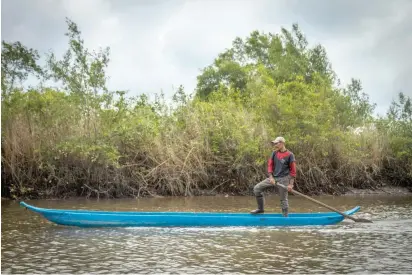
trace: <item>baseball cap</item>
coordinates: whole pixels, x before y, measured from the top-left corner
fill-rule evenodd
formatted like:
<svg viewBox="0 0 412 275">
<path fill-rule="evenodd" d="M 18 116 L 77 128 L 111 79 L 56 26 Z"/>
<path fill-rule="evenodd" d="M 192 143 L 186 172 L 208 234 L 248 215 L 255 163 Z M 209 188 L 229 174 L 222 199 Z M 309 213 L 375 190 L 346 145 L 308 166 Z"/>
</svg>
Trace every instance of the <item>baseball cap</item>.
<svg viewBox="0 0 412 275">
<path fill-rule="evenodd" d="M 285 143 L 285 138 L 283 137 L 277 137 L 276 139 L 271 141 L 272 143 L 276 143 L 280 142 Z"/>
</svg>

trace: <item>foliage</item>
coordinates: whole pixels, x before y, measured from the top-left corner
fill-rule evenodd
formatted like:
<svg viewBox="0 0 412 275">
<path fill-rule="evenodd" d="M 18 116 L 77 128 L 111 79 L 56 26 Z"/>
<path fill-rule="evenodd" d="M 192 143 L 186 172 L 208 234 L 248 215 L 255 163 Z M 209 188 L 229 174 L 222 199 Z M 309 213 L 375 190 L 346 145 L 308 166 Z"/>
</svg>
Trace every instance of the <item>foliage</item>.
<svg viewBox="0 0 412 275">
<path fill-rule="evenodd" d="M 19 42 L 9 43 L 2 41 L 1 68 L 2 73 L 1 78 L 2 100 L 7 100 L 8 94 L 12 92 L 15 88 L 19 88 L 15 86 L 20 84 L 26 80 L 30 74 L 39 77 L 44 76 L 44 71 L 37 63 L 40 56 L 36 50 L 26 47 Z"/>
<path fill-rule="evenodd" d="M 206 67 L 198 78 L 197 95 L 204 100 L 213 91 L 217 90 L 219 85 L 223 85 L 244 91 L 250 78 L 256 73 L 257 69 L 261 66 L 265 69 L 274 82 L 278 84 L 294 80 L 303 76 L 306 83 L 312 83 L 315 75 L 320 75 L 331 82 L 335 79 L 335 75 L 327 58 L 325 49 L 319 44 L 312 48 L 308 48 L 308 43 L 304 35 L 299 28 L 297 24 L 292 25 L 292 32 L 282 27 L 280 34 L 267 34 L 254 31 L 244 40 L 238 37 L 234 40 L 232 48 L 227 50 L 216 58 L 213 65 Z"/>
<path fill-rule="evenodd" d="M 336 87 L 337 77 L 327 57 L 326 51 L 320 44 L 311 47 L 296 23 L 291 30 L 282 28 L 279 34 L 265 34 L 255 30 L 246 39 L 235 38 L 232 47 L 219 54 L 211 66 L 206 67 L 198 77 L 197 87 L 193 96 L 186 93 L 183 86 L 179 86 L 171 102 L 167 102 L 162 92 L 151 102 L 145 94 L 130 98 L 125 91 L 109 91 L 106 86 L 106 71 L 109 61 L 109 47 L 93 53 L 86 49 L 80 31 L 75 23 L 68 19 L 68 49 L 60 61 L 52 52 L 46 56 L 47 64 L 44 68 L 38 65 L 39 55 L 35 50 L 26 48 L 18 42 L 11 44 L 3 42 L 2 57 L 2 181 L 9 197 L 62 197 L 69 196 L 122 197 L 126 196 L 211 194 L 218 192 L 249 194 L 254 184 L 266 176 L 267 159 L 270 153 L 269 140 L 282 134 L 287 140 L 287 147 L 295 153 L 298 163 L 297 188 L 303 192 L 314 193 L 324 192 L 338 194 L 353 188 L 376 188 L 385 183 L 412 186 L 412 113 L 411 100 L 401 93 L 397 102 L 393 102 L 386 117 L 374 118 L 372 114 L 375 106 L 362 91 L 361 81 L 355 79 L 345 88 Z M 62 90 L 48 88 L 25 89 L 16 85 L 31 75 L 39 76 L 41 81 L 49 78 L 61 84 Z"/>
</svg>

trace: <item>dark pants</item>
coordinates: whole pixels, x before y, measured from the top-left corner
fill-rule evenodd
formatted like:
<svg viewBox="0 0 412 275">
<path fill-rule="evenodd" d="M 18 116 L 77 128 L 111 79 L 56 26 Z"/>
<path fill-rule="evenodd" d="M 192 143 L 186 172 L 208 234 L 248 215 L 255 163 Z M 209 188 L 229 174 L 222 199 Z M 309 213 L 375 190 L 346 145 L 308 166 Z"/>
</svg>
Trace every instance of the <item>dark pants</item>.
<svg viewBox="0 0 412 275">
<path fill-rule="evenodd" d="M 285 189 L 281 187 L 276 186 L 270 183 L 270 179 L 268 178 L 267 178 L 254 186 L 254 190 L 253 190 L 256 197 L 263 197 L 263 192 L 268 190 L 272 191 L 276 188 L 278 188 L 280 199 L 282 212 L 288 212 L 288 191 Z M 287 184 L 288 186 L 290 180 L 290 176 L 286 176 L 286 177 L 279 178 L 275 178 L 275 181 L 287 187 Z"/>
</svg>

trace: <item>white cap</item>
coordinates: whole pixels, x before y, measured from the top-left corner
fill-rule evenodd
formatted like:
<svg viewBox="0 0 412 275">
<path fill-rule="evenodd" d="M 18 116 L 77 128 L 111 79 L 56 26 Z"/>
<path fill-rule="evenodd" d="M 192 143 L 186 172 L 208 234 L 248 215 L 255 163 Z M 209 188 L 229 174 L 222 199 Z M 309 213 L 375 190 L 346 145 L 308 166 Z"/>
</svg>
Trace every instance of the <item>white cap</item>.
<svg viewBox="0 0 412 275">
<path fill-rule="evenodd" d="M 276 139 L 271 141 L 272 143 L 276 143 L 280 142 L 285 143 L 285 138 L 281 137 L 277 137 Z"/>
</svg>

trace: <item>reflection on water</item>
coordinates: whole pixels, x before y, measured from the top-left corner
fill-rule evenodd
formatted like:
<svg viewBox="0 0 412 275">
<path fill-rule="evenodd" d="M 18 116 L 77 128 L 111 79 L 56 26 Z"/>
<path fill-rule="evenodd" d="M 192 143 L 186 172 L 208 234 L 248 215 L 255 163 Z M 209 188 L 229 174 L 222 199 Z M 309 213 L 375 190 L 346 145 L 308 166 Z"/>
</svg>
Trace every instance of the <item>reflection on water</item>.
<svg viewBox="0 0 412 275">
<path fill-rule="evenodd" d="M 2 202 L 2 263 L 1 272 L 6 273 L 220 273 L 362 273 L 411 273 L 412 269 L 410 246 L 412 245 L 412 197 L 379 197 L 323 197 L 317 198 L 341 210 L 347 210 L 359 204 L 362 208 L 357 216 L 374 220 L 373 224 L 355 223 L 349 220 L 337 225 L 330 226 L 283 228 L 270 227 L 266 228 L 245 227 L 241 228 L 84 228 L 57 226 L 45 220 L 38 215 L 24 209 L 15 202 Z M 29 201 L 28 203 L 42 207 L 80 209 L 98 209 L 124 211 L 132 210 L 153 211 L 210 211 L 245 212 L 255 208 L 254 197 L 198 197 L 196 198 L 170 198 L 127 200 L 105 200 Z M 290 202 L 293 212 L 329 211 L 300 198 L 293 197 Z M 278 197 L 272 196 L 267 199 L 267 210 L 271 212 L 279 212 Z"/>
</svg>

